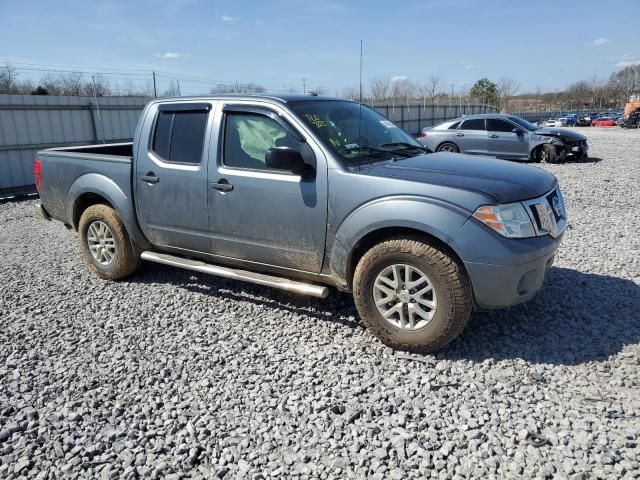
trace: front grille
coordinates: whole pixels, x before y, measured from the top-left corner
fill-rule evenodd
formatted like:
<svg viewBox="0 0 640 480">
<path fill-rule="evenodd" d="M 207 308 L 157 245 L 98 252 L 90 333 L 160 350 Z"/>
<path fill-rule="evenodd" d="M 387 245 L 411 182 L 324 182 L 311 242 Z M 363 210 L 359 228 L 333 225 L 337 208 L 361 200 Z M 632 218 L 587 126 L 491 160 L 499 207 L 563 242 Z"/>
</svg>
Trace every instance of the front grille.
<svg viewBox="0 0 640 480">
<path fill-rule="evenodd" d="M 562 196 L 558 188 L 555 189 L 541 197 L 523 202 L 536 228 L 537 235 L 544 235 L 549 234 L 554 237 L 558 236 L 565 230 L 567 217 Z"/>
</svg>

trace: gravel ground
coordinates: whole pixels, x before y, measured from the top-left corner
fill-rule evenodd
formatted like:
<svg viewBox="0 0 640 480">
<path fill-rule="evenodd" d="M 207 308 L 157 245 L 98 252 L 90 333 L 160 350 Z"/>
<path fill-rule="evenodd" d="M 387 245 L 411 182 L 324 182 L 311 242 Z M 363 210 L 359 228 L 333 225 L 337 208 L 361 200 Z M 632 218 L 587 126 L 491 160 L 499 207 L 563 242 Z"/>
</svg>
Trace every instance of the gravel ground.
<svg viewBox="0 0 640 480">
<path fill-rule="evenodd" d="M 150 264 L 128 281 L 112 283 L 93 277 L 81 263 L 76 238 L 58 222 L 48 223 L 35 216 L 32 200 L 0 204 L 0 426 L 0 478 L 161 478 L 460 478 L 638 478 L 640 474 L 640 285 L 640 131 L 587 129 L 594 159 L 582 164 L 543 165 L 559 177 L 570 215 L 570 227 L 541 294 L 531 303 L 500 312 L 476 314 L 462 337 L 436 356 L 412 356 L 387 349 L 361 327 L 350 296 L 336 293 L 326 300 L 298 299 L 281 292 Z"/>
</svg>

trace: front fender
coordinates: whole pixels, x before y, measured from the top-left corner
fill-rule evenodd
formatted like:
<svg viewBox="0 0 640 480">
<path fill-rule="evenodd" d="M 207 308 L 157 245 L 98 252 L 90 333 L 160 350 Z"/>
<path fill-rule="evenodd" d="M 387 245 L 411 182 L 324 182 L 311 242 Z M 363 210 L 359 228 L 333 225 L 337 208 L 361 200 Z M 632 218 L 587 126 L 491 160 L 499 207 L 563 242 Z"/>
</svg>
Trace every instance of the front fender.
<svg viewBox="0 0 640 480">
<path fill-rule="evenodd" d="M 380 198 L 362 205 L 349 214 L 341 223 L 337 229 L 330 250 L 329 266 L 330 272 L 344 288 L 349 282 L 348 277 L 348 267 L 352 251 L 359 241 L 368 234 L 377 230 L 388 228 L 407 228 L 419 231 L 435 237 L 447 245 L 451 245 L 451 239 L 467 220 L 472 213 L 465 209 L 455 205 L 435 199 L 413 196 L 395 196 Z"/>
<path fill-rule="evenodd" d="M 94 194 L 102 197 L 110 203 L 118 214 L 133 242 L 138 246 L 142 248 L 148 248 L 149 244 L 146 238 L 138 227 L 137 221 L 132 199 L 122 190 L 118 184 L 108 177 L 104 175 L 96 173 L 88 173 L 77 178 L 71 186 L 68 192 L 65 208 L 68 224 L 75 226 L 73 221 L 76 215 L 77 203 L 78 199 L 84 194 Z"/>
</svg>

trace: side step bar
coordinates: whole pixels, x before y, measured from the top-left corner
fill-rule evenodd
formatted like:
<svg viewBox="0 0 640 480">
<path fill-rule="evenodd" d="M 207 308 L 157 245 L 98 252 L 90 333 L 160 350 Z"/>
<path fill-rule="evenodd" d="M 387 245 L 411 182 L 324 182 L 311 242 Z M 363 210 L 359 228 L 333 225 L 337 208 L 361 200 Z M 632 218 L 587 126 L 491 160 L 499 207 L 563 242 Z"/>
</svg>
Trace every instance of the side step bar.
<svg viewBox="0 0 640 480">
<path fill-rule="evenodd" d="M 300 294 L 321 298 L 327 298 L 329 291 L 327 287 L 290 280 L 285 278 L 209 264 L 201 261 L 183 258 L 167 254 L 148 251 L 144 251 L 141 255 L 141 259 L 153 262 L 172 266 L 231 279 L 239 280 L 261 285 L 280 289 Z"/>
</svg>

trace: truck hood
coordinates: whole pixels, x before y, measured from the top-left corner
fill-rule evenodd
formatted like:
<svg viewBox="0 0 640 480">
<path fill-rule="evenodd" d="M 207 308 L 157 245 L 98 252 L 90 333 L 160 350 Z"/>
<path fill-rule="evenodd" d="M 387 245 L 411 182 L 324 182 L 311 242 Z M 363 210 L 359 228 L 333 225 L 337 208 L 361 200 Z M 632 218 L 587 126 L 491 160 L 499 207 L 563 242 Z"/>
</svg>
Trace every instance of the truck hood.
<svg viewBox="0 0 640 480">
<path fill-rule="evenodd" d="M 556 183 L 556 178 L 550 173 L 538 168 L 486 157 L 441 152 L 388 162 L 362 166 L 359 170 L 360 174 L 404 180 L 458 188 L 480 192 L 493 198 L 500 203 L 506 203 L 538 197 L 551 190 Z"/>
<path fill-rule="evenodd" d="M 568 141 L 573 142 L 578 141 L 582 141 L 586 140 L 586 136 L 574 131 L 566 129 L 562 129 L 549 127 L 550 128 L 541 128 L 534 131 L 535 135 L 555 137 L 561 139 L 564 141 Z"/>
</svg>

